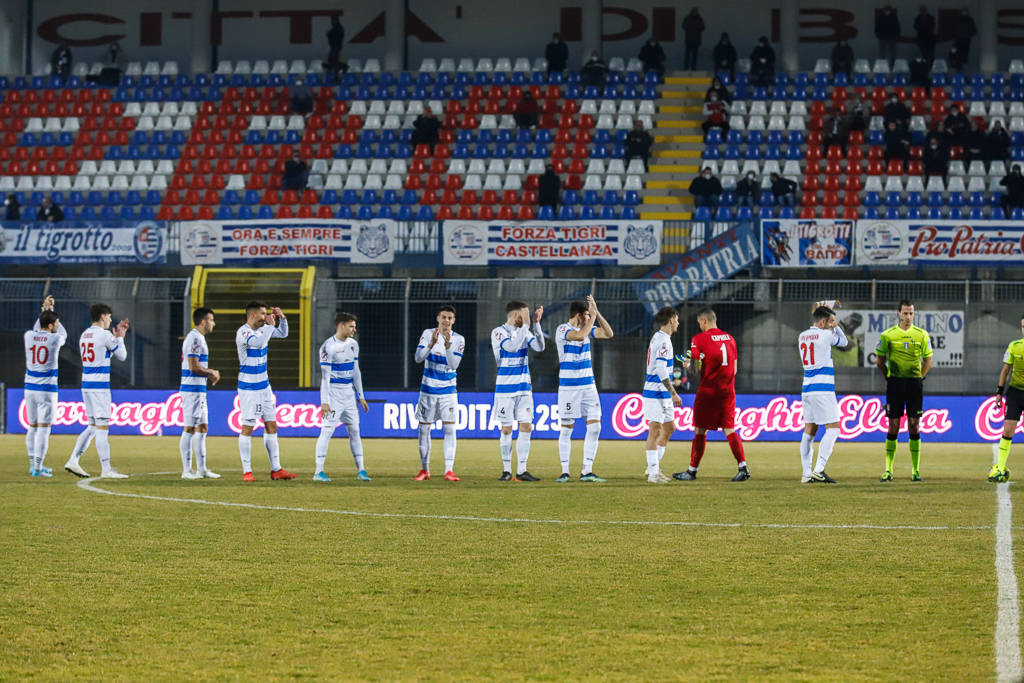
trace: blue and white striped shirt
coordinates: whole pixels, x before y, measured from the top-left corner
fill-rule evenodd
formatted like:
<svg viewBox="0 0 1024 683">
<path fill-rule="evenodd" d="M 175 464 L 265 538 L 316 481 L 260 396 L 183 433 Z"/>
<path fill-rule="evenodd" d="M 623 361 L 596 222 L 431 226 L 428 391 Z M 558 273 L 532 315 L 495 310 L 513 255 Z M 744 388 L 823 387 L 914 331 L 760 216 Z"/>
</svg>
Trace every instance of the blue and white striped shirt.
<svg viewBox="0 0 1024 683">
<path fill-rule="evenodd" d="M 350 397 L 354 394 L 357 398 L 363 399 L 363 391 L 359 363 L 359 344 L 352 336 L 344 340 L 338 339 L 336 335 L 332 335 L 321 346 L 319 352 L 321 371 L 321 404 L 333 404 Z M 332 402 L 331 397 L 337 397 Z"/>
<path fill-rule="evenodd" d="M 93 325 L 80 336 L 80 349 L 82 361 L 82 373 L 81 390 L 86 391 L 110 391 L 110 360 L 112 355 L 120 361 L 125 361 L 127 357 L 127 350 L 123 340 L 97 325 Z"/>
<path fill-rule="evenodd" d="M 508 397 L 530 395 L 532 391 L 528 354 L 530 347 L 539 352 L 545 349 L 545 342 L 539 322 L 529 326 L 515 327 L 506 323 L 492 330 L 491 337 L 492 348 L 497 366 L 495 396 Z"/>
<path fill-rule="evenodd" d="M 596 327 L 592 327 L 589 338 L 581 341 L 571 341 L 567 339 L 567 334 L 572 331 L 578 331 L 582 328 L 575 327 L 569 323 L 564 323 L 556 329 L 556 344 L 559 360 L 559 389 L 565 389 L 580 388 L 595 385 L 595 380 L 592 365 L 590 339 L 596 338 Z"/>
<path fill-rule="evenodd" d="M 670 378 L 674 360 L 672 343 L 670 335 L 658 329 L 650 340 L 647 356 L 646 375 L 642 396 L 646 398 L 659 399 L 671 399 L 671 394 L 666 388 L 662 381 Z"/>
<path fill-rule="evenodd" d="M 452 330 L 450 345 L 446 350 L 444 337 L 439 334 L 433 346 L 428 348 L 436 328 L 432 328 L 422 331 L 414 356 L 417 363 L 425 363 L 421 384 L 421 394 L 436 395 L 457 394 L 457 380 L 456 371 L 462 359 L 465 348 L 465 338 Z"/>
<path fill-rule="evenodd" d="M 195 358 L 200 366 L 204 368 L 208 368 L 209 351 L 205 336 L 193 328 L 186 337 L 183 343 L 182 352 L 180 392 L 206 393 L 207 387 L 207 376 L 194 374 L 190 370 L 190 358 Z"/>
<path fill-rule="evenodd" d="M 41 331 L 38 319 L 32 330 L 25 332 L 24 341 L 26 356 L 26 367 L 24 385 L 25 391 L 39 391 L 56 393 L 58 389 L 58 359 L 60 348 L 66 343 L 67 333 L 64 327 L 58 321 L 58 328 L 56 332 Z"/>
<path fill-rule="evenodd" d="M 243 324 L 236 333 L 236 346 L 240 364 L 238 380 L 238 391 L 258 391 L 270 388 L 267 370 L 267 351 L 270 339 L 274 337 L 283 338 L 288 337 L 288 324 L 286 318 L 281 317 L 277 327 L 266 324 L 255 330 L 247 324 Z"/>
<path fill-rule="evenodd" d="M 834 366 L 832 356 L 832 346 L 844 347 L 848 345 L 848 339 L 840 326 L 829 329 L 821 329 L 813 326 L 800 334 L 798 340 L 798 349 L 803 367 L 802 394 L 822 392 L 835 393 Z"/>
</svg>

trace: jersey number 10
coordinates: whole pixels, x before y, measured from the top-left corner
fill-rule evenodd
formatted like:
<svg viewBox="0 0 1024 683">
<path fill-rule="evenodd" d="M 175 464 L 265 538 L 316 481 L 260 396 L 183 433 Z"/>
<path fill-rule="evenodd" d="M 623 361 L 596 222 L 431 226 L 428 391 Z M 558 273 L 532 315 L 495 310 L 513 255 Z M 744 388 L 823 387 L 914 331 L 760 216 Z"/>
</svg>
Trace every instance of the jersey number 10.
<svg viewBox="0 0 1024 683">
<path fill-rule="evenodd" d="M 42 365 L 47 363 L 49 358 L 49 349 L 45 346 L 31 346 L 32 363 L 38 365 Z"/>
<path fill-rule="evenodd" d="M 804 366 L 810 366 L 815 364 L 814 351 L 814 344 L 801 343 L 800 345 L 802 360 Z"/>
</svg>

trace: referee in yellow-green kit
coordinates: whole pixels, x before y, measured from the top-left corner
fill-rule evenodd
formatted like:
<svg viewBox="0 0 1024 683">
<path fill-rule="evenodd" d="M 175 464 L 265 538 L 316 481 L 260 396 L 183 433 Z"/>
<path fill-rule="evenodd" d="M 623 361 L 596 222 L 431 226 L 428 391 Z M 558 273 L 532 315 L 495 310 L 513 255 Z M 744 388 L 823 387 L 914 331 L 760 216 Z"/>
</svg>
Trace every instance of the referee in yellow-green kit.
<svg viewBox="0 0 1024 683">
<path fill-rule="evenodd" d="M 909 447 L 912 467 L 911 481 L 922 481 L 919 469 L 920 459 L 920 420 L 923 410 L 923 380 L 931 368 L 933 353 L 927 331 L 913 325 L 915 309 L 911 301 L 904 299 L 898 305 L 898 324 L 884 331 L 880 336 L 876 350 L 876 365 L 886 379 L 886 414 L 889 424 L 885 445 L 886 469 L 881 478 L 882 482 L 893 481 L 893 465 L 901 419 L 905 413 L 908 419 Z"/>
</svg>

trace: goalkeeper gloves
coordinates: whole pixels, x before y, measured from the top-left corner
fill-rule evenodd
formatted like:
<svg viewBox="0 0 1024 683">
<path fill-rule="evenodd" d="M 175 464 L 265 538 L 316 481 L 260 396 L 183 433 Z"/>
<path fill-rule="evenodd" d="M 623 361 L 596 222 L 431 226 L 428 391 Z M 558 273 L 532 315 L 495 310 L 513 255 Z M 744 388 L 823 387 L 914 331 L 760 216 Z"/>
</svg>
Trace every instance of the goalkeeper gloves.
<svg viewBox="0 0 1024 683">
<path fill-rule="evenodd" d="M 676 355 L 676 359 L 682 363 L 686 364 L 691 361 L 691 351 L 687 350 L 685 353 Z"/>
</svg>

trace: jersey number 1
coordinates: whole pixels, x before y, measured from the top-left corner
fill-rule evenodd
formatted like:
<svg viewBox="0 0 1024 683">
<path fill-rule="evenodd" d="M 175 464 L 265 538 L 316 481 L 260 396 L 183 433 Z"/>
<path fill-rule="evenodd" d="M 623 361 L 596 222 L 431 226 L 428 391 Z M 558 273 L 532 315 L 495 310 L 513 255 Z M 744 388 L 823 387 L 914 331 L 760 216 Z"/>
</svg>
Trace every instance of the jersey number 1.
<svg viewBox="0 0 1024 683">
<path fill-rule="evenodd" d="M 814 344 L 801 343 L 800 348 L 801 348 L 802 360 L 804 366 L 815 365 L 814 352 Z"/>
<path fill-rule="evenodd" d="M 45 346 L 33 346 L 31 348 L 32 360 L 33 364 L 40 365 L 46 364 L 48 362 L 49 354 L 49 349 Z"/>
<path fill-rule="evenodd" d="M 94 349 L 92 345 L 85 343 L 81 343 L 81 355 L 83 362 L 95 362 L 95 353 Z"/>
<path fill-rule="evenodd" d="M 728 366 L 728 361 L 727 348 L 725 343 L 723 343 L 720 348 L 722 353 L 722 366 Z"/>
</svg>

